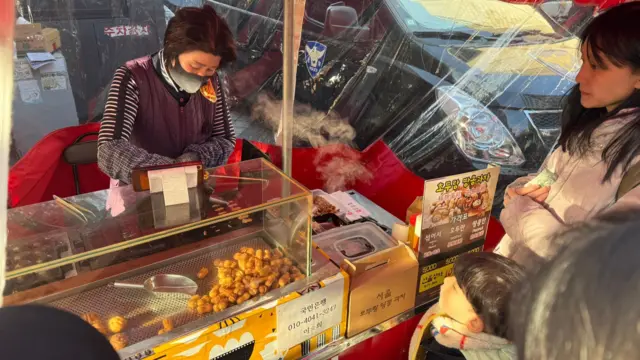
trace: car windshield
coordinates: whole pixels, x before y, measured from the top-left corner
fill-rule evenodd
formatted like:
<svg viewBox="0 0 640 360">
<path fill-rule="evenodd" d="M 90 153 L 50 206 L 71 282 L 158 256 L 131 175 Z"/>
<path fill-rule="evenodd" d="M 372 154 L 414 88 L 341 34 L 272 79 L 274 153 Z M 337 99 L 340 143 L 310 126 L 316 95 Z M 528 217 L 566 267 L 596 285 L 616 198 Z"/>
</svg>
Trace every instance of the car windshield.
<svg viewBox="0 0 640 360">
<path fill-rule="evenodd" d="M 497 0 L 470 0 L 460 1 L 438 0 L 400 0 L 401 11 L 406 15 L 404 21 L 410 31 L 416 36 L 422 38 L 437 38 L 470 42 L 480 42 L 485 43 L 500 40 L 530 43 L 542 42 L 565 39 L 570 35 L 559 27 L 554 27 L 538 8 L 524 4 L 513 4 Z"/>
</svg>

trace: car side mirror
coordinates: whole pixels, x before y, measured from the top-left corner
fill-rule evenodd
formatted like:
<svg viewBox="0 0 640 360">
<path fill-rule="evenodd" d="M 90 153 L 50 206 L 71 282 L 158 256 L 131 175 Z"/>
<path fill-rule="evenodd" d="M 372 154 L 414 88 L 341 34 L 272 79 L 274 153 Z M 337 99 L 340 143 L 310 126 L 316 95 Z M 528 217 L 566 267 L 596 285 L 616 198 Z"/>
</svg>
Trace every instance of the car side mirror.
<svg viewBox="0 0 640 360">
<path fill-rule="evenodd" d="M 358 16 L 357 12 L 354 8 L 347 6 L 342 2 L 330 5 L 327 9 L 325 17 L 324 30 L 323 32 L 325 36 L 332 37 L 338 37 L 346 34 L 343 33 L 351 33 L 354 29 L 358 32 L 365 30 L 358 25 Z"/>
</svg>

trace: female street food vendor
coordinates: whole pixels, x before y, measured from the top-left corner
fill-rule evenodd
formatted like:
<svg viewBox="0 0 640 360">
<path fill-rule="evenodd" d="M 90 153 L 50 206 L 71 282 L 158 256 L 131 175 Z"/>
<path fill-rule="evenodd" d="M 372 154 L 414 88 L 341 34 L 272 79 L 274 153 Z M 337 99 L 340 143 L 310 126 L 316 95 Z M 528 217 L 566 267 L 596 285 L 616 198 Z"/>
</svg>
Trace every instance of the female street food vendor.
<svg viewBox="0 0 640 360">
<path fill-rule="evenodd" d="M 216 71 L 236 59 L 235 44 L 230 30 L 224 20 L 218 16 L 211 6 L 206 5 L 202 8 L 181 8 L 169 22 L 165 33 L 163 49 L 154 54 L 130 61 L 116 71 L 108 94 L 98 140 L 98 163 L 103 172 L 112 178 L 112 187 L 122 183 L 131 184 L 132 169 L 141 167 L 172 164 L 177 162 L 200 161 L 208 168 L 225 164 L 235 145 L 235 135 L 221 82 Z"/>
</svg>

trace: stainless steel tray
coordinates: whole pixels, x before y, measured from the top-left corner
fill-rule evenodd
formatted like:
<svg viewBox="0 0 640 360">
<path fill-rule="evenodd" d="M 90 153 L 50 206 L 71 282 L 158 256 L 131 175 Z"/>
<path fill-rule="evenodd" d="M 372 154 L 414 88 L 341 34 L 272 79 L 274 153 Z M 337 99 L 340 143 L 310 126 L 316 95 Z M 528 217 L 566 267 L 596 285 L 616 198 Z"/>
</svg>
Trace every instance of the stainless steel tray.
<svg viewBox="0 0 640 360">
<path fill-rule="evenodd" d="M 106 322 L 110 317 L 118 315 L 125 317 L 128 321 L 125 331 L 131 345 L 155 336 L 162 327 L 162 320 L 169 317 L 176 328 L 192 322 L 200 318 L 212 316 L 216 313 L 200 315 L 187 309 L 187 302 L 190 296 L 179 294 L 151 294 L 143 290 L 114 288 L 109 283 L 51 302 L 48 304 L 76 314 L 80 316 L 90 312 L 97 313 Z M 212 268 L 213 259 L 229 259 L 243 246 L 264 249 L 270 248 L 265 239 L 259 236 L 250 237 L 231 242 L 225 242 L 223 246 L 218 246 L 214 249 L 210 248 L 201 250 L 187 258 L 183 258 L 178 261 L 171 259 L 161 263 L 154 269 L 135 276 L 121 279 L 126 282 L 139 283 L 156 274 L 179 274 L 187 276 L 193 279 L 199 284 L 199 295 L 207 294 L 217 279 L 213 270 L 205 279 L 199 280 L 195 275 L 203 267 Z"/>
<path fill-rule="evenodd" d="M 397 242 L 373 223 L 367 222 L 340 227 L 322 233 L 314 238 L 314 242 L 334 261 L 341 265 L 343 260 L 348 259 L 351 261 L 357 260 L 397 245 Z M 347 256 L 341 252 L 337 245 L 351 241 L 363 239 L 373 248 L 370 252 L 355 256 Z"/>
<path fill-rule="evenodd" d="M 269 234 L 261 230 L 244 229 L 220 236 L 220 240 L 209 246 L 140 268 L 118 276 L 104 279 L 41 299 L 40 302 L 80 315 L 91 312 L 97 313 L 106 322 L 111 317 L 117 315 L 124 317 L 129 321 L 124 332 L 129 340 L 129 346 L 119 352 L 122 358 L 143 352 L 160 344 L 202 328 L 257 307 L 262 306 L 294 291 L 301 291 L 308 285 L 321 280 L 339 271 L 329 261 L 314 250 L 313 257 L 313 277 L 290 284 L 284 288 L 275 289 L 262 296 L 221 312 L 199 315 L 186 308 L 189 296 L 173 294 L 150 294 L 143 290 L 113 288 L 110 284 L 116 279 L 128 282 L 142 282 L 150 276 L 162 273 L 182 274 L 193 278 L 199 285 L 199 294 L 206 294 L 217 280 L 215 271 L 211 271 L 205 279 L 199 281 L 195 275 L 201 268 L 206 266 L 211 270 L 213 260 L 218 258 L 229 259 L 243 246 L 259 249 L 273 248 L 274 243 Z M 167 334 L 157 335 L 165 318 L 170 318 L 174 325 L 175 330 Z"/>
</svg>

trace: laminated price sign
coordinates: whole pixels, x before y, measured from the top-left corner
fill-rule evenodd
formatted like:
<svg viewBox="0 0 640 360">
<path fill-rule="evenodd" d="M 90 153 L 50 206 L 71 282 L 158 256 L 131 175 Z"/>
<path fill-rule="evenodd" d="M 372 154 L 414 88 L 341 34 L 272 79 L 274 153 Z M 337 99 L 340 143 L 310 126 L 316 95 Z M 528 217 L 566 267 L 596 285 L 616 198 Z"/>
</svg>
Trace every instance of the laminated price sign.
<svg viewBox="0 0 640 360">
<path fill-rule="evenodd" d="M 344 289 L 344 278 L 341 273 L 324 281 L 327 286 L 307 293 L 302 296 L 277 307 L 277 329 L 278 349 L 286 350 L 324 331 L 340 324 L 342 320 Z"/>
<path fill-rule="evenodd" d="M 423 209 L 419 252 L 422 260 L 440 254 L 444 255 L 456 249 L 479 241 L 485 238 L 495 194 L 500 168 L 491 166 L 486 169 L 458 175 L 427 181 L 424 185 Z"/>
</svg>

